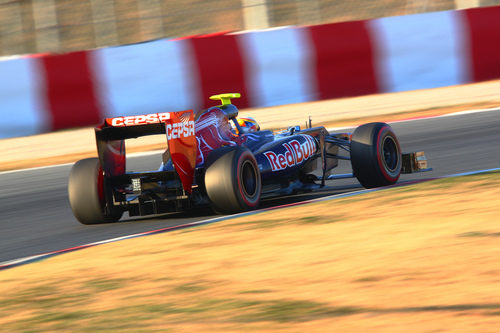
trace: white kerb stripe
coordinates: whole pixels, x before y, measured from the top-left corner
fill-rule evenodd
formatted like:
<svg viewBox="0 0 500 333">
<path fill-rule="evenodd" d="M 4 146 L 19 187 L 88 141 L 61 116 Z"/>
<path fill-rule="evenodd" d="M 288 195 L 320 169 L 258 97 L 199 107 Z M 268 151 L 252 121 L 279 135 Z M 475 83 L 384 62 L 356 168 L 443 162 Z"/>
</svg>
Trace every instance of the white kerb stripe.
<svg viewBox="0 0 500 333">
<path fill-rule="evenodd" d="M 464 30 L 461 16 L 455 11 L 439 12 L 377 19 L 368 22 L 373 37 L 374 37 L 377 54 L 376 66 L 379 83 L 385 92 L 392 92 L 431 88 L 462 84 L 468 82 L 469 76 L 466 53 L 464 51 Z"/>
<path fill-rule="evenodd" d="M 314 99 L 315 88 L 311 76 L 311 44 L 305 28 L 284 28 L 250 32 L 238 35 L 238 40 L 243 56 L 251 106 L 272 106 L 284 104 L 306 102 Z"/>
<path fill-rule="evenodd" d="M 16 137 L 30 135 L 43 132 L 49 129 L 49 123 L 50 119 L 48 111 L 46 112 L 42 96 L 43 92 L 40 88 L 43 75 L 43 71 L 38 67 L 38 60 L 34 58 L 20 58 L 12 60 L 0 61 L 0 99 L 1 103 L 0 110 L 2 117 L 0 124 L 0 138 Z"/>
<path fill-rule="evenodd" d="M 193 93 L 195 85 L 192 73 L 193 68 L 186 41 L 157 40 L 152 42 L 118 47 L 113 47 L 97 50 L 96 61 L 99 67 L 99 93 L 101 101 L 104 106 L 107 117 L 124 116 L 141 114 L 184 110 L 198 107 L 199 103 L 197 95 Z"/>
</svg>

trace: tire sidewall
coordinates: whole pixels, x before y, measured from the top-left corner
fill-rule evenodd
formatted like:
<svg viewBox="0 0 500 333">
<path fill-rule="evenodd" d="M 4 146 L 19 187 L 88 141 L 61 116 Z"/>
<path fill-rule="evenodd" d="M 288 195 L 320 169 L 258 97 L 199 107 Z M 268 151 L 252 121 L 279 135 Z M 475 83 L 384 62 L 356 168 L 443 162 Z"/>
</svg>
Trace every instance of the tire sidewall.
<svg viewBox="0 0 500 333">
<path fill-rule="evenodd" d="M 205 170 L 205 190 L 210 201 L 215 211 L 221 213 L 234 213 L 256 208 L 260 202 L 261 186 L 260 172 L 255 158 L 249 149 L 242 147 L 224 147 L 219 150 L 215 150 L 210 156 L 210 162 Z M 244 188 L 244 168 L 245 164 L 250 164 L 253 169 L 255 180 L 255 190 L 252 195 L 248 195 Z"/>
<path fill-rule="evenodd" d="M 377 142 L 377 149 L 376 154 L 377 164 L 383 177 L 389 182 L 393 183 L 397 181 L 400 176 L 402 163 L 400 146 L 398 141 L 390 126 L 385 124 L 379 131 L 374 133 L 377 137 L 375 142 Z M 388 140 L 392 140 L 394 144 L 398 155 L 396 167 L 391 170 L 387 164 L 383 155 L 384 144 Z"/>
<path fill-rule="evenodd" d="M 113 207 L 109 215 L 105 211 L 105 205 L 107 192 L 106 187 L 106 183 L 101 166 L 97 158 L 89 158 L 76 162 L 73 166 L 70 172 L 68 183 L 68 195 L 70 206 L 76 219 L 83 224 L 96 224 L 112 222 L 119 220 L 122 215 L 123 211 L 117 207 Z"/>
<path fill-rule="evenodd" d="M 354 132 L 351 141 L 351 163 L 354 175 L 365 188 L 371 188 L 391 185 L 397 182 L 401 172 L 402 162 L 400 145 L 391 127 L 385 123 L 370 123 L 359 126 Z M 384 155 L 384 144 L 387 140 L 391 140 L 394 144 L 393 149 L 396 149 L 396 165 L 392 169 L 387 165 Z"/>
<path fill-rule="evenodd" d="M 243 149 L 238 151 L 235 155 L 235 163 L 236 170 L 234 173 L 235 180 L 237 185 L 237 197 L 241 204 L 245 206 L 248 209 L 256 208 L 260 200 L 261 186 L 260 176 L 260 172 L 255 158 L 253 154 L 247 149 Z M 243 181 L 244 183 L 243 167 L 245 163 L 251 163 L 256 178 L 256 188 L 255 192 L 252 196 L 248 196 L 244 188 Z"/>
</svg>

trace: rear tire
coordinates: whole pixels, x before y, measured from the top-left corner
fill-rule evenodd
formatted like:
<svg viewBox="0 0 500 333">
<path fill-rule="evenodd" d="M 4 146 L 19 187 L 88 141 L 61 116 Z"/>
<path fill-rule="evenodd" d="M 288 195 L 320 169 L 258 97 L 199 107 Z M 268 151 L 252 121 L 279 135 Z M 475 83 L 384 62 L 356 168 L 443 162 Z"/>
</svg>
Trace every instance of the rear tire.
<svg viewBox="0 0 500 333">
<path fill-rule="evenodd" d="M 87 158 L 79 161 L 75 163 L 70 172 L 68 183 L 68 193 L 70 205 L 74 215 L 79 222 L 83 224 L 95 224 L 113 222 L 118 221 L 124 212 L 120 208 L 113 207 L 111 212 L 105 213 L 105 193 L 107 192 L 104 185 L 104 178 L 102 169 L 98 158 Z"/>
<path fill-rule="evenodd" d="M 259 204 L 261 192 L 261 181 L 260 172 L 255 158 L 251 151 L 246 148 L 238 147 L 225 147 L 215 151 L 208 157 L 211 163 L 207 163 L 205 175 L 205 186 L 207 194 L 215 211 L 223 213 L 235 213 L 256 208 Z"/>
<path fill-rule="evenodd" d="M 390 126 L 384 123 L 369 123 L 360 126 L 353 132 L 351 143 L 351 162 L 354 174 L 361 184 L 366 188 L 371 188 L 395 184 L 400 177 L 402 162 L 400 146 L 396 136 Z"/>
</svg>

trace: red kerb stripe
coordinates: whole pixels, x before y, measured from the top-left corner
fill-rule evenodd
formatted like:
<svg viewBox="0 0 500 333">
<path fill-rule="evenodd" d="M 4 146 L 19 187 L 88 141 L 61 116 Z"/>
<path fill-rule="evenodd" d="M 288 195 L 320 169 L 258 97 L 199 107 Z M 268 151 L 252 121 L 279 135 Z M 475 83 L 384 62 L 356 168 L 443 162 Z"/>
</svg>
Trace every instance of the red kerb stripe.
<svg viewBox="0 0 500 333">
<path fill-rule="evenodd" d="M 47 104 L 51 112 L 52 120 L 52 130 L 56 130 L 66 128 L 94 125 L 100 122 L 102 117 L 99 111 L 96 95 L 94 89 L 94 82 L 93 73 L 90 67 L 89 52 L 74 52 L 72 53 L 57 55 L 51 55 L 40 58 L 45 72 Z"/>
<path fill-rule="evenodd" d="M 470 37 L 469 41 L 472 71 L 472 79 L 475 81 L 480 81 L 494 79 L 500 77 L 500 6 L 490 7 L 470 9 L 464 12 L 469 27 Z"/>
<path fill-rule="evenodd" d="M 247 92 L 247 88 L 245 82 L 243 62 L 235 35 L 214 35 L 207 37 L 197 37 L 190 39 L 193 49 L 199 74 L 199 78 L 203 100 L 203 108 L 219 104 L 208 99 L 210 95 L 225 93 L 237 92 L 241 93 L 241 98 L 234 101 L 234 104 L 241 108 L 249 107 Z"/>
<path fill-rule="evenodd" d="M 364 21 L 355 21 L 314 26 L 309 28 L 315 51 L 316 59 L 315 68 L 320 99 L 327 99 L 339 97 L 379 93 L 374 66 L 374 52 L 367 28 Z"/>
</svg>

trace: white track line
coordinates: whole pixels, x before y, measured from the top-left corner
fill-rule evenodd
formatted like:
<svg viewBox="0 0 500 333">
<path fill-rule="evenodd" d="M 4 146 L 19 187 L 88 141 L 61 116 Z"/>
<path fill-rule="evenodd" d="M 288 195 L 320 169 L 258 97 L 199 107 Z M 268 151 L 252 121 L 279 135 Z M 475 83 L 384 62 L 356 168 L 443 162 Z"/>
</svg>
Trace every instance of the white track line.
<svg viewBox="0 0 500 333">
<path fill-rule="evenodd" d="M 32 171 L 46 169 L 65 166 L 73 165 L 74 163 L 72 162 L 70 163 L 65 163 L 46 166 L 29 168 L 5 171 L 0 172 L 0 175 L 28 171 Z M 163 150 L 155 150 L 153 151 L 139 152 L 127 154 L 127 158 L 132 158 L 136 157 L 149 156 L 163 153 Z"/>
<path fill-rule="evenodd" d="M 391 124 L 404 122 L 408 122 L 417 121 L 431 119 L 460 116 L 465 115 L 478 113 L 482 113 L 500 111 L 500 107 L 495 107 L 497 108 L 479 109 L 460 111 L 452 113 L 440 115 L 428 116 L 417 117 L 399 120 L 391 121 L 387 123 Z M 328 131 L 337 131 L 356 127 L 359 125 L 352 125 L 350 126 L 346 126 L 334 128 L 327 128 Z"/>
<path fill-rule="evenodd" d="M 439 116 L 440 117 L 448 117 L 461 115 L 478 113 L 500 111 L 500 107 L 495 107 L 497 108 L 483 109 L 469 110 L 463 111 L 459 111 L 454 113 L 446 114 Z"/>
</svg>

